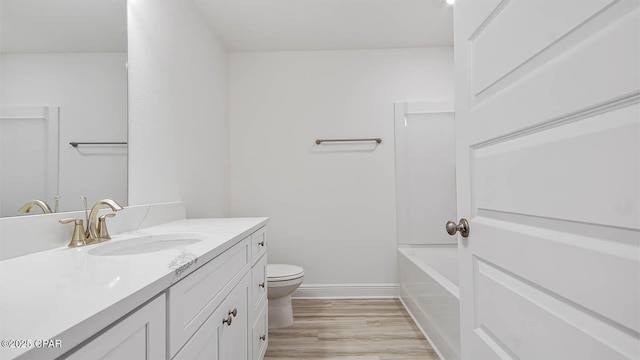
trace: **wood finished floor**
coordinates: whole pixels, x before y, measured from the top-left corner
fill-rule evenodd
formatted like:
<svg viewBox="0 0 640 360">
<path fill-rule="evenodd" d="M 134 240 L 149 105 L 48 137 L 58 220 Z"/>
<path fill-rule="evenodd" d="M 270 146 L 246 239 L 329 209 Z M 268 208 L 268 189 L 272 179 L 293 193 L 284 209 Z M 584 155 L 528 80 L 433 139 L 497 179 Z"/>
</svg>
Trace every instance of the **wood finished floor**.
<svg viewBox="0 0 640 360">
<path fill-rule="evenodd" d="M 435 360 L 439 358 L 410 317 L 398 299 L 383 299 L 359 300 L 293 300 L 294 324 L 290 328 L 269 330 L 269 345 L 265 356 L 265 360 L 290 359 L 382 360 L 393 359 L 408 360 L 412 359 Z"/>
</svg>

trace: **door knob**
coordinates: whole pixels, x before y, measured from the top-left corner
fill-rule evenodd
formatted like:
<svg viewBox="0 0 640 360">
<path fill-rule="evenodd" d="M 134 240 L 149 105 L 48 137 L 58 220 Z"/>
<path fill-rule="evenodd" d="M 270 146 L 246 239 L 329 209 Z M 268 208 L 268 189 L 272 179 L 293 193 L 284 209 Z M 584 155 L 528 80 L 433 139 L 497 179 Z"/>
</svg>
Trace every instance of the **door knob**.
<svg viewBox="0 0 640 360">
<path fill-rule="evenodd" d="M 469 236 L 469 225 L 468 221 L 464 218 L 461 218 L 458 225 L 456 223 L 452 221 L 448 221 L 446 224 L 446 230 L 448 234 L 453 236 L 454 235 L 459 231 L 462 237 L 466 237 L 465 238 Z"/>
</svg>

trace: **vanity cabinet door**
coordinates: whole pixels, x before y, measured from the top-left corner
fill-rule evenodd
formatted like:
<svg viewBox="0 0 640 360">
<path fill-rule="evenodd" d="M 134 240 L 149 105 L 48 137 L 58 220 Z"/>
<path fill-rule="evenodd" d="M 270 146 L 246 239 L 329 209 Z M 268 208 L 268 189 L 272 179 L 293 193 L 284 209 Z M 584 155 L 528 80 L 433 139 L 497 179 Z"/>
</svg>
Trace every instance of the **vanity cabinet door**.
<svg viewBox="0 0 640 360">
<path fill-rule="evenodd" d="M 250 275 L 248 274 L 227 299 L 219 310 L 220 326 L 219 334 L 220 360 L 249 359 L 248 329 L 249 325 L 248 306 Z M 231 325 L 223 324 L 222 319 L 226 313 L 227 318 L 232 317 L 233 319 Z M 233 309 L 237 309 L 237 315 L 228 315 Z"/>
<path fill-rule="evenodd" d="M 67 357 L 63 356 L 64 359 L 81 360 L 92 359 L 119 360 L 123 359 L 132 360 L 149 360 L 166 359 L 166 324 L 165 295 L 163 294 L 138 310 L 124 318 L 85 345 L 81 347 Z"/>
<path fill-rule="evenodd" d="M 250 324 L 253 324 L 257 318 L 267 298 L 267 278 L 266 274 L 267 256 L 265 253 L 258 261 L 251 270 L 251 274 L 252 282 L 250 292 Z"/>
<path fill-rule="evenodd" d="M 213 313 L 209 317 L 202 326 L 188 341 L 172 360 L 241 360 L 248 359 L 249 354 L 248 333 L 248 304 L 250 276 L 248 273 Z"/>
<path fill-rule="evenodd" d="M 252 360 L 263 360 L 268 344 L 268 307 L 266 301 L 262 303 L 262 308 L 250 332 L 250 336 L 252 349 Z"/>
</svg>

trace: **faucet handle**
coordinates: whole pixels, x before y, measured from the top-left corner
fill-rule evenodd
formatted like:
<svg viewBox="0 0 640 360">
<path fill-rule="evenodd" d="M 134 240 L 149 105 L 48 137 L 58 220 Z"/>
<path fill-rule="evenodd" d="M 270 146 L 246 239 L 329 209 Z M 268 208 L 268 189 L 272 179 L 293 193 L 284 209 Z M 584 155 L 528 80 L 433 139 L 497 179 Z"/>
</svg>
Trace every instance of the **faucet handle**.
<svg viewBox="0 0 640 360">
<path fill-rule="evenodd" d="M 60 218 L 59 223 L 63 224 L 67 224 L 73 222 L 74 222 L 74 229 L 70 243 L 69 242 L 68 247 L 77 247 L 87 245 L 86 240 L 85 231 L 83 225 L 83 220 L 75 218 L 66 218 L 61 220 Z"/>
<path fill-rule="evenodd" d="M 63 218 L 65 219 L 60 219 L 59 222 L 61 224 L 67 224 L 73 222 L 76 224 L 80 223 L 81 225 L 83 222 L 83 220 L 82 219 L 72 218 Z"/>
<path fill-rule="evenodd" d="M 113 217 L 117 214 L 113 213 L 107 213 L 107 214 L 100 216 L 99 216 L 98 220 L 97 233 L 100 241 L 106 240 L 110 240 L 111 238 L 109 235 L 108 230 L 106 224 L 106 218 L 111 217 Z"/>
</svg>

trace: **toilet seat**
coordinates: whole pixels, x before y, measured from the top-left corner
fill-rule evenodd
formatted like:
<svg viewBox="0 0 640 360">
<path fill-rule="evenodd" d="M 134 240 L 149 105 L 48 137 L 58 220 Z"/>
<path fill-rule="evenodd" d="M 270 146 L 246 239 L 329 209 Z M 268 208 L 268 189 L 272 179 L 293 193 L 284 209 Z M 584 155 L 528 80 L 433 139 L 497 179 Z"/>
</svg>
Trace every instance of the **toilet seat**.
<svg viewBox="0 0 640 360">
<path fill-rule="evenodd" d="M 267 278 L 268 282 L 277 282 L 293 280 L 298 279 L 304 276 L 304 272 L 303 268 L 298 266 L 285 264 L 267 264 Z"/>
</svg>

